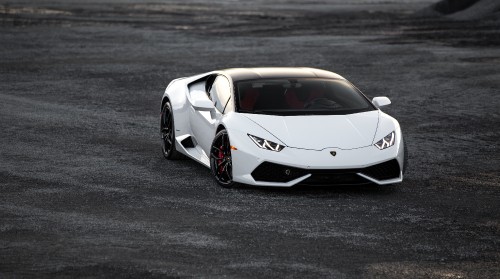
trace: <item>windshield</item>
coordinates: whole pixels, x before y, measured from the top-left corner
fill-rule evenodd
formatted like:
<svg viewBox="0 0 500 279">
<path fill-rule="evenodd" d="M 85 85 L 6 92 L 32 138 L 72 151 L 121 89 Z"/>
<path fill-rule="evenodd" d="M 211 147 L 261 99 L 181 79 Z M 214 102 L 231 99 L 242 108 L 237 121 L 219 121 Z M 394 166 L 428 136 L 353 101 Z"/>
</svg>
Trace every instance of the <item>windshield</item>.
<svg viewBox="0 0 500 279">
<path fill-rule="evenodd" d="M 342 115 L 374 110 L 375 108 L 362 93 L 349 83 L 343 80 L 325 79 L 261 79 L 257 80 L 240 81 L 235 84 L 236 92 L 237 108 L 239 112 L 248 113 L 283 115 L 312 115 L 317 114 L 338 115 Z"/>
</svg>

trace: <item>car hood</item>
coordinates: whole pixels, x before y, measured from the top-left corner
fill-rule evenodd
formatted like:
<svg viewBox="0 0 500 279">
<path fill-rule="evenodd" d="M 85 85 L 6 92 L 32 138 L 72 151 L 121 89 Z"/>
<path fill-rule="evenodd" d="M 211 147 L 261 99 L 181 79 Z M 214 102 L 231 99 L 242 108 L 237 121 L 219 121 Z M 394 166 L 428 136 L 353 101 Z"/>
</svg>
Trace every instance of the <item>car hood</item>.
<svg viewBox="0 0 500 279">
<path fill-rule="evenodd" d="M 316 150 L 321 150 L 327 148 L 352 149 L 369 146 L 373 143 L 379 119 L 379 110 L 365 112 L 347 115 L 318 115 L 284 116 L 253 114 L 243 114 L 248 118 L 269 132 L 287 146 L 297 148 Z"/>
</svg>

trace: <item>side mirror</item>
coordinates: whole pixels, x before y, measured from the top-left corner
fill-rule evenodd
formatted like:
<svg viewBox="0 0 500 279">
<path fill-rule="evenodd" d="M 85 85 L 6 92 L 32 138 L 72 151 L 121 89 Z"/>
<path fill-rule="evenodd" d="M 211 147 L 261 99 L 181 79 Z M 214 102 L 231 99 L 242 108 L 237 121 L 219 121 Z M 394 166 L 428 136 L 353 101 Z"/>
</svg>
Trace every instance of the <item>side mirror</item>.
<svg viewBox="0 0 500 279">
<path fill-rule="evenodd" d="M 373 97 L 372 104 L 376 106 L 375 107 L 379 108 L 391 104 L 391 102 L 389 98 L 385 97 L 375 97 L 374 99 Z"/>
<path fill-rule="evenodd" d="M 213 111 L 215 107 L 211 100 L 207 99 L 195 99 L 193 102 L 193 107 L 195 110 L 202 111 Z"/>
</svg>

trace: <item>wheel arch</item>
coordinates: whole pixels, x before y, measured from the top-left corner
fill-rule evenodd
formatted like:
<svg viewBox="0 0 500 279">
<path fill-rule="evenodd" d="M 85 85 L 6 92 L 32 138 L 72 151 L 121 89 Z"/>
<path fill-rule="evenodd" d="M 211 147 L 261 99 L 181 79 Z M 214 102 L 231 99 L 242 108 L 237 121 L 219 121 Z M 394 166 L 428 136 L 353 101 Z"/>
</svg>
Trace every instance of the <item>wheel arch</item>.
<svg viewBox="0 0 500 279">
<path fill-rule="evenodd" d="M 170 101 L 169 97 L 166 95 L 162 98 L 160 110 L 162 110 L 165 104 L 165 103 Z"/>
<path fill-rule="evenodd" d="M 219 124 L 216 130 L 215 134 L 219 133 L 221 130 L 227 130 L 225 126 L 223 124 Z"/>
</svg>

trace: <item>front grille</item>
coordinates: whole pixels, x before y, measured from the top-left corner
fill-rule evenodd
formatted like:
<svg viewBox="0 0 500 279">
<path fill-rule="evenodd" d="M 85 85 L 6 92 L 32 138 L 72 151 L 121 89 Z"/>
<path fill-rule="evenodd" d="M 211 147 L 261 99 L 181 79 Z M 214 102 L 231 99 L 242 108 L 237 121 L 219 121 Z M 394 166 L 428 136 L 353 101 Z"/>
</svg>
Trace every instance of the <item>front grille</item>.
<svg viewBox="0 0 500 279">
<path fill-rule="evenodd" d="M 303 176 L 307 174 L 311 174 L 311 176 L 300 183 L 302 185 L 333 185 L 331 184 L 341 185 L 364 184 L 369 183 L 369 181 L 361 177 L 356 174 L 360 169 L 332 169 L 328 170 L 320 169 L 302 169 L 268 162 L 264 162 L 253 171 L 251 175 L 256 181 L 269 182 L 278 182 L 285 183 Z"/>
<path fill-rule="evenodd" d="M 400 167 L 398 161 L 395 159 L 379 164 L 375 165 L 365 168 L 360 171 L 361 173 L 370 177 L 379 180 L 385 180 L 389 179 L 398 178 L 400 175 Z"/>
<path fill-rule="evenodd" d="M 356 174 L 361 173 L 377 180 L 384 180 L 398 178 L 400 173 L 399 164 L 395 158 L 393 160 L 365 168 L 361 169 L 302 169 L 268 162 L 264 162 L 257 167 L 251 174 L 255 181 L 264 182 L 275 182 L 286 183 L 303 176 L 310 173 L 312 175 L 300 183 L 300 185 L 357 185 L 371 183 L 366 179 Z"/>
<path fill-rule="evenodd" d="M 255 181 L 280 182 L 288 182 L 298 178 L 307 174 L 306 170 L 298 168 L 291 167 L 283 165 L 266 162 L 261 163 L 251 174 Z"/>
</svg>

